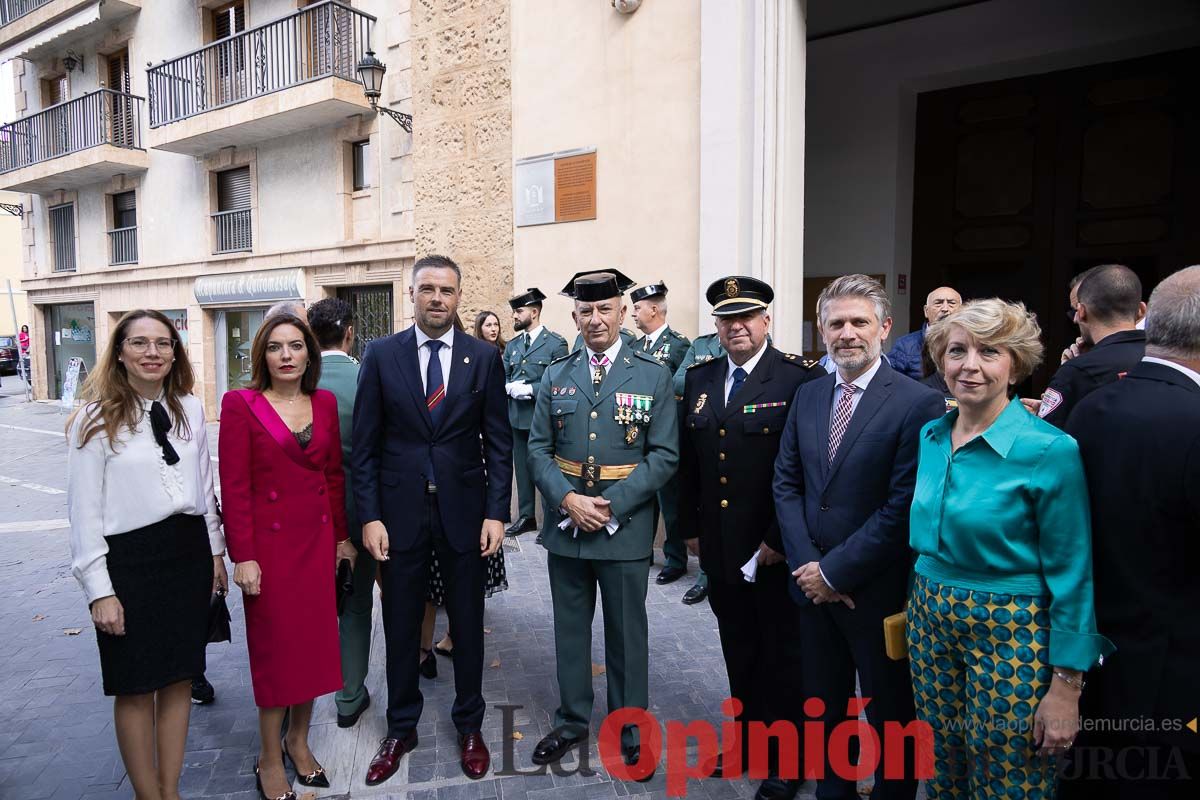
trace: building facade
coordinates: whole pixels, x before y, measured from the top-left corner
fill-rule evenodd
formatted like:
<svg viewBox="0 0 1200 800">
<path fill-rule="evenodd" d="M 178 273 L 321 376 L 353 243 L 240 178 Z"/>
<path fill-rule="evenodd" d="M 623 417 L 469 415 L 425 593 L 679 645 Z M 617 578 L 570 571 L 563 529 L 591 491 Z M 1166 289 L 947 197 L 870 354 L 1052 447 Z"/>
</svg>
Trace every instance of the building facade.
<svg viewBox="0 0 1200 800">
<path fill-rule="evenodd" d="M 959 286 L 967 297 L 998 295 L 1027 302 L 1043 319 L 1051 352 L 1075 336 L 1060 310 L 1070 275 L 1107 260 L 1130 263 L 1149 288 L 1163 275 L 1200 259 L 1200 228 L 1189 222 L 1200 202 L 1200 164 L 1184 145 L 1200 135 L 1195 83 L 1184 77 L 1200 43 L 1200 7 L 1192 0 L 1132 4 L 1121 0 L 903 0 L 859 5 L 832 0 L 649 0 L 621 3 L 585 0 L 0 0 L 0 61 L 12 60 L 17 120 L 0 128 L 0 188 L 24 194 L 21 243 L 38 398 L 56 398 L 72 357 L 89 367 L 118 315 L 139 305 L 165 309 L 185 332 L 209 411 L 247 376 L 247 349 L 266 307 L 280 299 L 343 295 L 355 302 L 366 338 L 408 325 L 407 273 L 416 255 L 444 252 L 464 266 L 463 323 L 489 308 L 507 324 L 507 297 L 535 285 L 547 294 L 547 325 L 571 337 L 571 303 L 555 293 L 577 271 L 615 266 L 640 283 L 664 280 L 670 288 L 671 325 L 691 336 L 713 330 L 704 292 L 711 280 L 733 273 L 766 279 L 776 290 L 771 334 L 784 350 L 820 355 L 813 299 L 835 276 L 858 271 L 878 276 L 893 299 L 895 337 L 919 326 L 924 292 L 942 282 Z M 353 68 L 370 46 L 388 66 L 380 104 L 414 115 L 413 134 L 370 108 Z"/>
<path fill-rule="evenodd" d="M 214 416 L 222 393 L 248 380 L 249 346 L 267 307 L 278 300 L 346 296 L 356 306 L 365 337 L 392 332 L 406 317 L 403 275 L 413 256 L 412 137 L 398 123 L 371 110 L 355 69 L 369 48 L 388 66 L 381 104 L 410 112 L 408 12 L 393 1 L 213 0 L 29 0 L 0 2 L 0 59 L 13 61 L 16 121 L 0 128 L 0 188 L 23 194 L 21 254 L 34 340 L 35 397 L 57 398 L 73 357 L 89 369 L 121 313 L 148 306 L 168 313 L 183 336 L 203 386 L 198 391 Z"/>
</svg>

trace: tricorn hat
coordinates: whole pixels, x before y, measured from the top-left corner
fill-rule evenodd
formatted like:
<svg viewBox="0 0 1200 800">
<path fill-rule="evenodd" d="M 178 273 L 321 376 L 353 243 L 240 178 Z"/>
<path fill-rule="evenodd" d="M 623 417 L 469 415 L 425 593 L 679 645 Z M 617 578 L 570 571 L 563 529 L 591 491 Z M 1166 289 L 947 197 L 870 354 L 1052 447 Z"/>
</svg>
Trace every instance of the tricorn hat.
<svg viewBox="0 0 1200 800">
<path fill-rule="evenodd" d="M 547 297 L 537 288 L 533 287 L 528 289 L 524 292 L 513 297 L 508 301 L 512 310 L 516 310 L 521 307 L 537 305 L 542 303 Z"/>
<path fill-rule="evenodd" d="M 577 273 L 559 294 L 586 302 L 595 302 L 620 296 L 636 283 L 616 269 L 605 269 L 601 270 L 590 270 Z"/>
</svg>

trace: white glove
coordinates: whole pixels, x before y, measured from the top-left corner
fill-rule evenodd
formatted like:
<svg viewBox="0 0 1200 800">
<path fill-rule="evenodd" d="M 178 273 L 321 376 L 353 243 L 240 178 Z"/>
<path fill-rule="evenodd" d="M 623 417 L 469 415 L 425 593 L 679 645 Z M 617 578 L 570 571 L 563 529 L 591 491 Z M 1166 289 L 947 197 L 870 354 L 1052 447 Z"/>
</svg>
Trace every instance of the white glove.
<svg viewBox="0 0 1200 800">
<path fill-rule="evenodd" d="M 514 399 L 528 399 L 533 397 L 534 391 L 532 385 L 524 382 L 518 382 L 513 384 L 510 394 Z"/>
</svg>

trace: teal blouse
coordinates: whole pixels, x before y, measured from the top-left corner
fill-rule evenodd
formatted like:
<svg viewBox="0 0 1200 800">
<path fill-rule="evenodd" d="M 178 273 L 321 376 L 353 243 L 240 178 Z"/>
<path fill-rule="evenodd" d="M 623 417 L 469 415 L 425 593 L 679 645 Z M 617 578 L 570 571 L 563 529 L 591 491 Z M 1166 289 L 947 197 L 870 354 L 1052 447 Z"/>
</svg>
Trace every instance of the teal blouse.
<svg viewBox="0 0 1200 800">
<path fill-rule="evenodd" d="M 951 430 L 958 417 L 957 409 L 925 425 L 921 433 L 915 493 L 910 516 L 910 545 L 919 554 L 914 571 L 936 582 L 965 589 L 1048 598 L 1050 623 L 1049 663 L 1059 667 L 1086 671 L 1116 648 L 1097 632 L 1094 613 L 1089 498 L 1079 447 L 1072 437 L 1028 412 L 1016 397 L 985 432 L 952 453 Z"/>
</svg>

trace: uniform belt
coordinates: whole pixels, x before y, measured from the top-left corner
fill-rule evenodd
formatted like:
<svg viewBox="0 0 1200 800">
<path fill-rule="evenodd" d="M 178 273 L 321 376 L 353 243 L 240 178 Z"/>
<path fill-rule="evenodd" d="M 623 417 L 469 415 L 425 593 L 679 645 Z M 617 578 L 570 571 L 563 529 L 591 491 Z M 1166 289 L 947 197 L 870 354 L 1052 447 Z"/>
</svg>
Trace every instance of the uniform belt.
<svg viewBox="0 0 1200 800">
<path fill-rule="evenodd" d="M 600 465 L 592 463 L 584 463 L 570 460 L 555 456 L 555 460 L 563 474 L 575 477 L 579 477 L 591 480 L 599 480 L 603 481 L 624 479 L 632 473 L 639 464 L 617 465 Z"/>
</svg>

